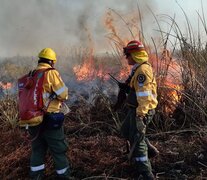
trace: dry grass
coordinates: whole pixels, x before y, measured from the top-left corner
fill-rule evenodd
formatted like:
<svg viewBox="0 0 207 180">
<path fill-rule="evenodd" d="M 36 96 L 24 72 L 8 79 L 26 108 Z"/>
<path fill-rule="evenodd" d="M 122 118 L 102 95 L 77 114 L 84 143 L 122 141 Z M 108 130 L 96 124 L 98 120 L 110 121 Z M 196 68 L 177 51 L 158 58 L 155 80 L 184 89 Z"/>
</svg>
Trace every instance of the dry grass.
<svg viewBox="0 0 207 180">
<path fill-rule="evenodd" d="M 170 25 L 170 29 L 167 33 L 162 30 L 158 19 L 154 16 L 158 24 L 161 37 L 162 47 L 156 45 L 156 43 L 153 38 L 154 49 L 152 48 L 150 52 L 155 52 L 153 61 L 158 65 L 160 61 L 165 62 L 163 66 L 155 66 L 158 85 L 158 97 L 159 103 L 155 117 L 148 131 L 148 135 L 151 140 L 159 149 L 161 153 L 160 156 L 152 160 L 152 165 L 157 178 L 162 179 L 207 179 L 207 133 L 206 129 L 207 123 L 207 101 L 206 90 L 207 84 L 206 75 L 207 50 L 201 41 L 195 37 L 191 27 L 190 22 L 183 11 L 186 20 L 188 31 L 188 38 L 184 35 L 182 30 L 176 22 L 174 18 L 165 15 L 168 25 Z M 71 112 L 67 115 L 65 123 L 65 129 L 66 137 L 69 142 L 69 149 L 67 153 L 71 163 L 72 175 L 77 179 L 128 179 L 133 176 L 134 170 L 132 166 L 127 162 L 123 153 L 125 146 L 125 141 L 119 137 L 119 129 L 121 122 L 120 113 L 112 111 L 111 106 L 114 102 L 99 90 L 93 96 L 93 100 L 89 103 L 82 97 L 78 97 L 78 103 L 71 106 Z M 17 109 L 16 98 L 11 96 L 7 96 L 0 101 L 0 146 L 2 147 L 0 153 L 0 179 L 28 179 L 30 146 L 22 137 L 22 131 L 16 127 L 17 117 Z M 168 76 L 170 67 L 173 63 L 172 59 L 176 59 L 177 64 L 181 70 L 180 89 L 166 85 L 165 80 Z M 113 34 L 109 37 L 114 43 L 115 58 L 121 63 L 120 59 L 123 58 L 121 45 L 125 42 L 124 38 L 120 38 L 117 33 Z M 47 156 L 47 169 L 46 173 L 48 180 L 54 176 L 54 172 L 51 157 Z M 162 57 L 164 51 L 168 50 L 168 45 L 172 46 L 171 55 L 167 59 Z M 142 28 L 133 34 L 134 38 L 144 39 L 144 32 L 141 32 Z M 197 14 L 206 31 L 205 19 L 203 15 Z M 83 55 L 78 48 L 75 59 L 83 59 Z M 171 43 L 170 37 L 174 39 L 176 43 Z M 172 94 L 179 96 L 178 101 Z M 8 71 L 13 68 L 7 65 Z M 126 25 L 129 23 L 123 19 Z M 14 79 L 13 76 L 8 79 Z M 128 30 L 132 33 L 131 29 Z"/>
<path fill-rule="evenodd" d="M 71 163 L 71 174 L 77 179 L 128 179 L 132 177 L 135 171 L 131 165 L 126 161 L 126 157 L 123 153 L 126 149 L 126 142 L 119 135 L 117 128 L 116 121 L 113 120 L 109 105 L 104 101 L 107 101 L 106 97 L 102 94 L 98 93 L 94 98 L 94 103 L 90 105 L 86 103 L 88 101 L 80 101 L 80 104 L 71 107 L 71 112 L 66 116 L 65 125 L 65 131 L 67 140 L 69 143 L 69 148 L 67 153 Z M 193 129 L 184 129 L 181 131 L 171 131 L 156 133 L 150 130 L 148 131 L 148 135 L 152 143 L 158 147 L 161 153 L 160 156 L 152 160 L 154 172 L 158 178 L 163 179 L 176 178 L 181 179 L 185 177 L 191 179 L 197 179 L 207 176 L 206 172 L 207 148 L 206 144 L 207 140 L 207 132 L 205 128 L 197 128 Z M 18 128 L 5 128 L 1 126 L 1 138 L 0 143 L 1 147 L 0 156 L 0 179 L 29 179 L 29 157 L 31 152 L 30 147 L 30 143 L 23 138 L 23 131 Z M 46 172 L 47 179 L 53 178 L 55 173 L 51 157 L 47 155 L 46 164 L 47 169 Z"/>
<path fill-rule="evenodd" d="M 8 128 L 8 127 L 13 129 L 14 128 L 17 126 L 18 115 L 17 104 L 16 96 L 8 95 L 6 95 L 5 98 L 1 99 L 0 100 L 0 126 L 3 127 Z"/>
</svg>

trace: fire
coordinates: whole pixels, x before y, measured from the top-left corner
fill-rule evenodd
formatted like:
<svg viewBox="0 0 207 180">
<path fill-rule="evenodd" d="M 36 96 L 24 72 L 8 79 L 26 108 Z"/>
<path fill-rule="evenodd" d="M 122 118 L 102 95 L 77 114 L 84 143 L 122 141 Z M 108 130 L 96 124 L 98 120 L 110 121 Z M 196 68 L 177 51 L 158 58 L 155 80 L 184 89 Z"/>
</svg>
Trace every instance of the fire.
<svg viewBox="0 0 207 180">
<path fill-rule="evenodd" d="M 103 66 L 96 67 L 94 57 L 92 52 L 90 56 L 84 59 L 82 64 L 74 67 L 73 70 L 76 76 L 78 81 L 85 81 L 92 80 L 98 77 L 104 80 L 108 80 L 110 77 L 106 73 L 111 73 L 119 80 L 124 82 L 127 78 L 131 70 L 131 66 L 127 65 L 126 61 L 122 59 L 122 48 L 129 42 L 128 37 L 129 33 L 132 38 L 141 40 L 143 39 L 141 33 L 136 26 L 137 20 L 130 23 L 126 22 L 123 19 L 124 23 L 116 20 L 113 15 L 121 16 L 112 10 L 107 12 L 104 21 L 105 28 L 110 32 L 107 37 L 113 43 L 112 48 L 117 56 L 122 60 L 120 60 L 122 68 L 119 67 L 119 72 L 113 70 L 112 67 L 104 69 Z M 164 49 L 161 55 L 158 59 L 155 54 L 150 54 L 150 60 L 156 75 L 156 77 L 158 88 L 158 92 L 160 96 L 159 100 L 165 109 L 164 112 L 168 114 L 174 111 L 175 108 L 181 98 L 179 93 L 182 89 L 181 81 L 182 79 L 180 66 L 177 63 L 175 59 L 173 59 L 170 53 L 167 49 Z M 122 28 L 127 25 L 128 28 Z M 121 36 L 118 35 L 121 34 Z"/>
<path fill-rule="evenodd" d="M 118 80 L 126 80 L 126 79 L 128 76 L 131 69 L 131 68 L 127 63 L 127 61 L 122 59 L 120 60 L 122 65 L 121 64 L 122 68 L 121 68 L 118 73 L 114 72 L 117 71 L 117 67 L 115 71 L 115 68 L 114 67 L 110 67 L 110 65 L 107 66 L 107 63 L 103 64 L 97 63 L 95 57 L 94 59 L 93 51 L 91 48 L 91 52 L 83 59 L 83 63 L 75 66 L 73 67 L 73 71 L 76 77 L 76 80 L 79 81 L 89 81 L 94 80 L 97 78 L 101 79 L 105 81 L 109 79 L 111 77 L 107 74 L 110 73 L 115 74 L 115 76 L 117 79 Z M 108 60 L 106 59 L 105 59 L 106 61 Z M 120 68 L 119 66 L 118 68 Z"/>
<path fill-rule="evenodd" d="M 159 100 L 162 105 L 163 103 L 164 113 L 169 114 L 173 112 L 181 98 L 180 91 L 182 90 L 181 79 L 182 79 L 181 74 L 181 69 L 179 65 L 172 57 L 168 50 L 165 49 L 162 54 L 160 58 L 158 58 L 153 54 L 150 55 L 150 60 L 155 71 L 159 94 L 161 95 Z M 85 81 L 85 82 L 97 79 L 98 78 L 106 81 L 111 77 L 107 74 L 112 72 L 117 80 L 124 82 L 127 78 L 131 70 L 131 66 L 128 65 L 126 60 L 122 59 L 120 60 L 121 64 L 121 67 L 118 73 L 115 73 L 114 69 L 105 63 L 104 65 L 97 63 L 94 57 L 93 53 L 93 49 L 91 49 L 90 53 L 83 59 L 83 63 L 79 65 L 73 66 L 73 71 L 76 77 L 77 81 Z"/>
<path fill-rule="evenodd" d="M 128 77 L 131 70 L 131 67 L 128 65 L 127 65 L 119 71 L 118 75 L 118 79 L 122 80 L 126 80 L 127 76 Z"/>
<path fill-rule="evenodd" d="M 165 113 L 169 114 L 173 112 L 181 98 L 180 92 L 182 89 L 182 85 L 181 78 L 182 80 L 181 73 L 181 68 L 177 62 L 176 59 L 173 59 L 169 51 L 165 49 L 164 49 L 160 59 L 156 59 L 155 55 L 151 55 L 152 64 L 154 69 L 156 73 L 157 79 L 158 89 L 160 90 L 160 94 L 161 98 L 160 99 L 160 103 L 164 104 L 165 110 L 164 108 Z"/>
<path fill-rule="evenodd" d="M 106 80 L 110 77 L 105 76 L 106 74 L 102 65 L 100 65 L 97 67 L 96 68 L 94 57 L 92 51 L 93 53 L 92 49 L 91 52 L 89 56 L 85 59 L 84 59 L 82 64 L 73 67 L 73 71 L 75 74 L 77 80 L 80 81 L 88 81 L 93 80 L 98 77 L 99 78 L 105 80 Z"/>
<path fill-rule="evenodd" d="M 8 82 L 3 83 L 5 82 L 0 82 L 0 89 L 7 90 L 11 89 L 13 87 L 12 83 Z"/>
</svg>

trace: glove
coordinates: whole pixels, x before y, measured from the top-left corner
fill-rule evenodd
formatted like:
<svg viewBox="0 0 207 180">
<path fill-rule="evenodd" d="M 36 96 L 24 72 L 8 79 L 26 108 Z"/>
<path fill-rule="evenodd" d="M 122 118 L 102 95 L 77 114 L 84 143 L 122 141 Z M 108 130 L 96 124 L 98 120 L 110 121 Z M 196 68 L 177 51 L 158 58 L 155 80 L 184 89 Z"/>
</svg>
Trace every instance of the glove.
<svg viewBox="0 0 207 180">
<path fill-rule="evenodd" d="M 54 91 L 49 97 L 50 100 L 56 99 L 57 97 L 57 95 Z"/>
<path fill-rule="evenodd" d="M 128 84 L 119 82 L 118 87 L 119 85 L 120 90 L 124 90 L 126 92 L 124 93 L 129 93 L 130 88 Z"/>
<path fill-rule="evenodd" d="M 136 118 L 136 122 L 137 128 L 140 133 L 145 134 L 146 132 L 146 125 L 144 123 L 144 117 L 140 116 L 137 116 Z"/>
</svg>

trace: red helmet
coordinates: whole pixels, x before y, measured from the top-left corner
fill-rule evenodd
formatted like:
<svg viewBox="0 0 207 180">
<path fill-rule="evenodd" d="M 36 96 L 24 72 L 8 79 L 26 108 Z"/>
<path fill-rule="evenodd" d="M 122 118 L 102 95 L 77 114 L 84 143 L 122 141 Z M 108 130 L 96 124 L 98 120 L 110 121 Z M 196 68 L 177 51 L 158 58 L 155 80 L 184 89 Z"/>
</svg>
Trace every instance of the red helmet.
<svg viewBox="0 0 207 180">
<path fill-rule="evenodd" d="M 125 55 L 129 55 L 130 53 L 145 50 L 144 46 L 141 42 L 134 40 L 132 41 L 130 41 L 127 45 L 127 46 L 123 48 L 124 53 Z"/>
</svg>

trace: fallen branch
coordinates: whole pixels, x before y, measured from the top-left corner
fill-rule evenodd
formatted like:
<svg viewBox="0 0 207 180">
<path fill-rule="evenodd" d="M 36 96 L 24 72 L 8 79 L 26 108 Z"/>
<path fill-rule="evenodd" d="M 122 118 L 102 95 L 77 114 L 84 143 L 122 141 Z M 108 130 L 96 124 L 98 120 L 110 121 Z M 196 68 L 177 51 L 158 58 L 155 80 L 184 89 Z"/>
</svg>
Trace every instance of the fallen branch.
<svg viewBox="0 0 207 180">
<path fill-rule="evenodd" d="M 164 132 L 162 132 L 154 134 L 147 134 L 148 138 L 150 135 L 150 137 L 163 136 L 161 135 L 172 134 L 178 134 L 182 133 L 195 132 L 199 133 L 201 130 L 202 129 L 185 129 L 181 130 L 175 130 Z M 202 130 L 203 132 L 207 132 L 207 130 Z"/>
<path fill-rule="evenodd" d="M 207 165 L 204 164 L 199 161 L 198 160 L 198 164 L 199 164 L 205 167 L 206 169 L 207 167 Z"/>
<path fill-rule="evenodd" d="M 124 178 L 111 177 L 101 176 L 90 176 L 92 177 L 88 177 L 81 180 L 85 180 L 94 179 L 96 180 L 100 178 L 101 179 L 105 178 L 104 179 L 106 180 L 110 180 L 108 179 L 113 180 L 128 180 Z"/>
</svg>

